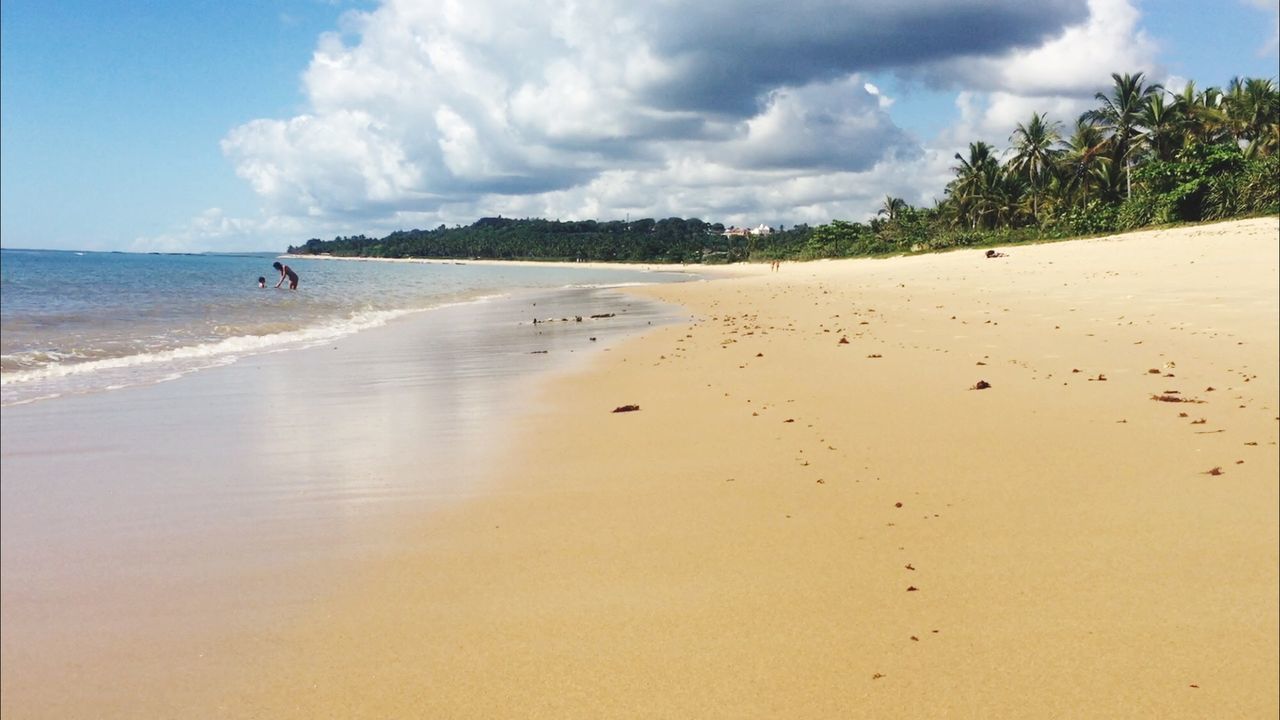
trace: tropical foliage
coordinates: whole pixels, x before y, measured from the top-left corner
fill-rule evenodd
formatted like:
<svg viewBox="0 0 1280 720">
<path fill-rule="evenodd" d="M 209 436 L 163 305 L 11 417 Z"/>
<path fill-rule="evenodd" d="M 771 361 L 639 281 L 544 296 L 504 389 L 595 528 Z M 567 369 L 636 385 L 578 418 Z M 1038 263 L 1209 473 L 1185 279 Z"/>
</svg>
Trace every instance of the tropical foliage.
<svg viewBox="0 0 1280 720">
<path fill-rule="evenodd" d="M 1038 112 L 1013 129 L 1005 152 L 983 141 L 970 142 L 966 152 L 954 154 L 954 176 L 933 208 L 914 208 L 902 198 L 887 195 L 868 224 L 839 220 L 816 227 L 777 228 L 768 233 L 727 232 L 723 225 L 695 219 L 563 222 L 538 219 L 485 218 L 469 226 L 397 232 L 380 239 L 361 236 L 311 240 L 289 252 L 380 257 L 485 258 L 668 262 L 732 262 L 745 259 L 812 258 L 915 252 L 1102 233 L 1159 224 L 1280 213 L 1280 91 L 1273 79 L 1235 78 L 1224 88 L 1187 86 L 1175 91 L 1148 82 L 1142 73 L 1114 74 L 1110 91 L 1095 94 L 1096 106 L 1065 124 Z"/>
</svg>

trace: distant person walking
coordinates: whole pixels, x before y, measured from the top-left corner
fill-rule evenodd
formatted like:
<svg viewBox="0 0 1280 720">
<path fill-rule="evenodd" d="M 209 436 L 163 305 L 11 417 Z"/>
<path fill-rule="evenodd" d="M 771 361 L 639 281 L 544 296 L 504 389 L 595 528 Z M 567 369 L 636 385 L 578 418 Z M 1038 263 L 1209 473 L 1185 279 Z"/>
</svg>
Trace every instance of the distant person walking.
<svg viewBox="0 0 1280 720">
<path fill-rule="evenodd" d="M 280 279 L 275 287 L 279 289 L 287 277 L 289 281 L 289 289 L 296 290 L 298 286 L 299 279 L 297 274 L 287 265 L 283 265 L 278 261 L 273 263 L 273 267 L 280 272 Z"/>
</svg>

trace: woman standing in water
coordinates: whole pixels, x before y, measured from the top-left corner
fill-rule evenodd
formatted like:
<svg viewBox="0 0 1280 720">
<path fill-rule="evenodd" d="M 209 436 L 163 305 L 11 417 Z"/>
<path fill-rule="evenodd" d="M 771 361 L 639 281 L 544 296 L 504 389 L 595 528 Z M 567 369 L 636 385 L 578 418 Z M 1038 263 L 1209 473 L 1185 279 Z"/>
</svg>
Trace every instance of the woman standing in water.
<svg viewBox="0 0 1280 720">
<path fill-rule="evenodd" d="M 286 278 L 289 280 L 289 287 L 292 291 L 297 289 L 299 279 L 297 274 L 287 265 L 282 265 L 279 261 L 273 262 L 273 267 L 280 272 L 280 279 L 274 288 L 279 288 Z"/>
</svg>

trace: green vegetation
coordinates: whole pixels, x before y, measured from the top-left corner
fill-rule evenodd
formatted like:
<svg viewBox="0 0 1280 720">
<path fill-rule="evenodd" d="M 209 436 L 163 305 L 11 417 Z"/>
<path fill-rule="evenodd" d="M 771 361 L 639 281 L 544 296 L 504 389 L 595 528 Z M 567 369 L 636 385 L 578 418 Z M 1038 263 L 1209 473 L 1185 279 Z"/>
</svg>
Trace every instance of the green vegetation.
<svg viewBox="0 0 1280 720">
<path fill-rule="evenodd" d="M 1191 83 L 1175 94 L 1137 74 L 1114 74 L 1112 91 L 1095 95 L 1099 106 L 1082 114 L 1065 137 L 1062 124 L 1036 112 L 1012 131 L 1009 149 L 1002 154 L 986 142 L 970 142 L 967 154 L 956 154 L 955 176 L 933 208 L 914 208 L 900 198 L 886 196 L 875 218 L 867 224 L 838 220 L 816 227 L 802 225 L 760 234 L 727 234 L 723 224 L 693 219 L 563 222 L 538 219 L 483 218 L 470 226 L 399 232 L 377 239 L 360 236 L 310 240 L 290 253 L 377 257 L 476 258 L 653 262 L 733 262 L 748 259 L 806 259 L 876 255 L 1016 243 L 1129 230 L 1154 225 L 1280 213 L 1280 92 L 1272 79 L 1234 79 L 1225 90 L 1211 87 L 1199 92 Z"/>
</svg>

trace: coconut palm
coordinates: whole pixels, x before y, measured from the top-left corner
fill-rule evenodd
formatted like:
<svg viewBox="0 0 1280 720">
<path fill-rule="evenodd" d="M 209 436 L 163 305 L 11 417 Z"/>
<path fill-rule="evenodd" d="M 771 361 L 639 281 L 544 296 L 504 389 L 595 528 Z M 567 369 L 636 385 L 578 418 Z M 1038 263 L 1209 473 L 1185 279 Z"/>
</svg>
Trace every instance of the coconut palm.
<svg viewBox="0 0 1280 720">
<path fill-rule="evenodd" d="M 1112 73 L 1113 87 L 1110 95 L 1099 92 L 1094 96 L 1103 106 L 1083 113 L 1081 119 L 1096 124 L 1109 134 L 1112 158 L 1123 163 L 1125 172 L 1126 196 L 1131 190 L 1130 172 L 1135 141 L 1142 129 L 1141 124 L 1142 109 L 1147 103 L 1149 98 L 1164 89 L 1158 84 L 1145 85 L 1143 72 L 1133 74 Z"/>
<path fill-rule="evenodd" d="M 1061 160 L 1060 172 L 1065 181 L 1060 188 L 1080 207 L 1087 205 L 1096 175 L 1096 170 L 1108 160 L 1105 154 L 1106 140 L 1101 130 L 1086 121 L 1081 120 L 1077 122 L 1071 137 L 1067 142 L 1067 148 Z"/>
<path fill-rule="evenodd" d="M 1141 137 L 1142 143 L 1157 159 L 1164 161 L 1172 160 L 1177 149 L 1183 145 L 1183 128 L 1182 107 L 1178 99 L 1167 100 L 1165 95 L 1159 93 L 1149 97 L 1141 112 L 1141 123 L 1147 129 Z"/>
<path fill-rule="evenodd" d="M 877 217 L 883 216 L 889 221 L 896 220 L 904 210 L 908 209 L 908 205 L 904 199 L 886 195 L 881 207 L 877 212 Z"/>
<path fill-rule="evenodd" d="M 993 192 L 998 183 L 1000 169 L 992 147 L 985 142 L 977 141 L 969 144 L 969 153 L 967 158 L 956 152 L 954 157 L 960 164 L 952 168 L 956 173 L 956 177 L 948 187 L 947 192 L 957 204 L 958 217 L 968 221 L 971 228 L 976 228 L 992 215 Z"/>
<path fill-rule="evenodd" d="M 1245 145 L 1247 155 L 1269 154 L 1274 149 L 1275 127 L 1280 120 L 1280 95 L 1271 79 L 1251 78 L 1242 80 L 1237 78 L 1232 80 L 1222 101 L 1226 122 L 1237 142 Z"/>
<path fill-rule="evenodd" d="M 1226 138 L 1226 115 L 1221 105 L 1222 91 L 1215 87 L 1210 87 L 1198 92 L 1193 82 L 1189 81 L 1181 92 L 1175 96 L 1183 132 L 1183 146 L 1195 143 L 1210 144 L 1219 142 Z"/>
<path fill-rule="evenodd" d="M 1033 113 L 1029 122 L 1025 124 L 1019 123 L 1010 138 L 1012 145 L 1011 150 L 1014 154 L 1009 163 L 1009 169 L 1026 179 L 1032 202 L 1032 220 L 1038 223 L 1038 197 L 1047 177 L 1054 167 L 1056 159 L 1061 153 L 1061 136 L 1058 130 L 1060 122 L 1046 122 L 1043 114 Z"/>
<path fill-rule="evenodd" d="M 1028 186 L 1026 181 L 1016 174 L 1000 171 L 991 176 L 991 183 L 989 187 L 987 205 L 991 215 L 992 227 L 1000 226 L 1011 227 L 1018 224 L 1020 213 L 1025 204 Z"/>
</svg>

